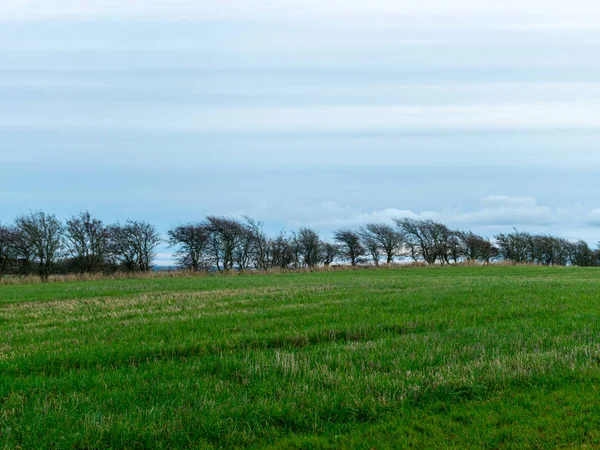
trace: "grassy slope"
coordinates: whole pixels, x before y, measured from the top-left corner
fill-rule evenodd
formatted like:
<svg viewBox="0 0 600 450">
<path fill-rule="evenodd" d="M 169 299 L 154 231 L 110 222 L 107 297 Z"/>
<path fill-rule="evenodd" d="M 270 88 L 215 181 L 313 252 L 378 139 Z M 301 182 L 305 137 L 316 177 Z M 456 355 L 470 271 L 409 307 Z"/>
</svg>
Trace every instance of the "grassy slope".
<svg viewBox="0 0 600 450">
<path fill-rule="evenodd" d="M 74 282 L 40 285 L 0 286 L 0 448 L 108 448 L 230 447 L 235 446 L 302 448 L 472 447 L 521 447 L 600 446 L 600 271 L 592 269 L 513 267 L 408 269 L 251 276 Z"/>
</svg>

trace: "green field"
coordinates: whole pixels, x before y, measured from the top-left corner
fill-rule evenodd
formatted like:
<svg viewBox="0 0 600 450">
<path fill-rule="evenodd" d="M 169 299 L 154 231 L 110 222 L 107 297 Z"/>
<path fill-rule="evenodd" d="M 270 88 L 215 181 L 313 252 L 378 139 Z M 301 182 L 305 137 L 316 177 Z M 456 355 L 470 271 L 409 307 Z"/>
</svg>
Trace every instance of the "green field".
<svg viewBox="0 0 600 450">
<path fill-rule="evenodd" d="M 401 448 L 405 447 L 510 448 L 600 447 L 600 269 L 521 267 L 457 267 L 423 269 L 393 269 L 257 275 L 115 280 L 0 286 L 0 448 L 326 448 Z"/>
</svg>

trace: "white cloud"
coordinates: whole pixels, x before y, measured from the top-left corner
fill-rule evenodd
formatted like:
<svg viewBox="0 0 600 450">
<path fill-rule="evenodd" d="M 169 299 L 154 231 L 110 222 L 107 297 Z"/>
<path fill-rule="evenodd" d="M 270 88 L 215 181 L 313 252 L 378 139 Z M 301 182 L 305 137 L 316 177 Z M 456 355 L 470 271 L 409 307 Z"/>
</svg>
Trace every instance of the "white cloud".
<svg viewBox="0 0 600 450">
<path fill-rule="evenodd" d="M 291 208 L 267 208 L 269 213 L 282 220 L 287 230 L 292 230 L 302 226 L 310 226 L 318 230 L 325 239 L 330 238 L 333 230 L 344 228 L 355 229 L 369 223 L 386 223 L 393 224 L 393 219 L 398 218 L 429 219 L 441 222 L 453 228 L 475 231 L 489 238 L 500 232 L 511 231 L 514 227 L 522 231 L 554 234 L 573 240 L 583 239 L 594 247 L 600 236 L 600 207 L 590 210 L 585 210 L 578 204 L 568 207 L 553 208 L 539 204 L 534 197 L 518 197 L 502 195 L 491 195 L 480 200 L 484 208 L 465 211 L 460 208 L 448 208 L 435 211 L 426 211 L 418 212 L 405 209 L 387 208 L 363 213 L 355 208 L 340 205 L 332 201 L 326 201 L 313 206 L 306 204 Z M 170 253 L 158 253 L 156 265 L 172 265 L 173 261 Z M 245 211 L 232 211 L 224 215 L 241 218 L 249 212 Z"/>
<path fill-rule="evenodd" d="M 160 252 L 162 253 L 157 253 L 155 258 L 154 261 L 154 265 L 157 266 L 166 266 L 170 267 L 176 265 L 172 254 L 170 253 L 166 253 Z"/>
<path fill-rule="evenodd" d="M 380 106 L 362 105 L 283 108 L 211 108 L 205 111 L 190 111 L 187 121 L 181 116 L 172 126 L 180 126 L 187 127 L 201 123 L 204 128 L 211 131 L 334 131 L 348 128 L 357 131 L 365 131 L 409 129 L 513 129 L 542 128 L 546 129 L 567 128 L 600 128 L 600 104 L 546 103 L 541 102 L 525 104 L 479 104 L 460 106 L 439 105 L 413 106 Z"/>
<path fill-rule="evenodd" d="M 14 111 L 9 115 L 0 116 L 0 128 L 21 129 L 25 128 L 54 129 L 120 130 L 192 132 L 333 132 L 349 129 L 358 132 L 412 130 L 439 130 L 522 129 L 591 129 L 600 128 L 600 103 L 541 103 L 479 104 L 457 106 L 445 105 L 388 106 L 364 105 L 297 107 L 221 107 L 177 105 L 164 105 L 155 109 L 148 109 L 143 105 L 117 105 L 109 111 L 86 111 L 83 115 L 77 104 L 65 105 L 61 111 L 55 111 L 51 114 L 43 110 L 27 111 L 27 115 L 20 115 Z"/>
<path fill-rule="evenodd" d="M 458 212 L 454 215 L 450 213 L 448 218 L 454 222 L 467 225 L 510 226 L 547 226 L 556 224 L 568 218 L 568 214 L 561 210 L 554 210 L 548 207 L 533 204 L 529 206 L 497 206 L 469 212 Z"/>
<path fill-rule="evenodd" d="M 502 195 L 491 195 L 486 197 L 481 201 L 485 204 L 499 206 L 524 207 L 531 207 L 535 206 L 536 202 L 533 197 L 514 197 Z"/>
<path fill-rule="evenodd" d="M 541 232 L 559 233 L 572 238 L 578 237 L 574 232 L 580 231 L 583 237 L 593 236 L 593 228 L 600 226 L 600 208 L 587 211 L 583 210 L 580 205 L 574 205 L 570 207 L 558 207 L 554 208 L 539 204 L 533 197 L 514 197 L 499 195 L 486 197 L 482 199 L 483 208 L 465 211 L 460 208 L 448 208 L 435 211 L 417 211 L 389 208 L 367 212 L 360 212 L 353 214 L 338 214 L 339 211 L 350 211 L 337 205 L 329 209 L 335 210 L 336 214 L 329 214 L 321 208 L 316 208 L 318 214 L 303 218 L 311 225 L 321 229 L 332 229 L 344 227 L 356 227 L 374 222 L 381 222 L 392 223 L 392 219 L 405 217 L 419 219 L 430 219 L 442 222 L 452 227 L 495 233 L 516 227 L 520 229 Z"/>
<path fill-rule="evenodd" d="M 2 14 L 5 19 L 12 17 L 20 18 L 140 14 L 147 15 L 178 15 L 184 17 L 194 14 L 207 17 L 242 17 L 329 15 L 363 16 L 369 14 L 384 16 L 392 14 L 419 15 L 433 15 L 437 14 L 457 16 L 472 15 L 535 15 L 543 17 L 585 17 L 589 14 L 600 12 L 599 3 L 588 0 L 573 0 L 566 2 L 559 0 L 507 0 L 500 2 L 493 2 L 477 0 L 454 0 L 450 2 L 442 0 L 423 0 L 416 2 L 385 0 L 372 0 L 368 2 L 361 0 L 88 0 L 84 1 L 76 0 L 4 0 L 2 4 Z"/>
</svg>

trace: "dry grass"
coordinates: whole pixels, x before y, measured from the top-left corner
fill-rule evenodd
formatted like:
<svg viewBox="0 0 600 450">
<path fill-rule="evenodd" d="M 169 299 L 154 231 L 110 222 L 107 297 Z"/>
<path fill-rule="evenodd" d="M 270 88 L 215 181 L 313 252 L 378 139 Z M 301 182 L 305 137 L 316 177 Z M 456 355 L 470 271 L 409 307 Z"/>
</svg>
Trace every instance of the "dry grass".
<svg viewBox="0 0 600 450">
<path fill-rule="evenodd" d="M 6 276 L 0 277 L 0 285 L 11 285 L 72 282 L 87 281 L 100 281 L 136 279 L 154 279 L 200 277 L 228 277 L 244 275 L 256 275 L 326 272 L 349 271 L 356 271 L 394 268 L 398 269 L 419 268 L 436 268 L 445 266 L 432 266 L 422 262 L 408 262 L 404 263 L 382 264 L 378 266 L 370 265 L 351 266 L 347 265 L 335 265 L 327 267 L 305 268 L 293 268 L 285 269 L 275 268 L 267 270 L 232 271 L 224 273 L 216 272 L 181 270 L 176 269 L 146 272 L 117 272 L 110 274 L 98 273 L 51 275 L 47 280 L 43 280 L 38 276 L 33 275 L 25 276 Z M 482 265 L 477 263 L 460 263 L 453 266 L 477 266 Z"/>
</svg>

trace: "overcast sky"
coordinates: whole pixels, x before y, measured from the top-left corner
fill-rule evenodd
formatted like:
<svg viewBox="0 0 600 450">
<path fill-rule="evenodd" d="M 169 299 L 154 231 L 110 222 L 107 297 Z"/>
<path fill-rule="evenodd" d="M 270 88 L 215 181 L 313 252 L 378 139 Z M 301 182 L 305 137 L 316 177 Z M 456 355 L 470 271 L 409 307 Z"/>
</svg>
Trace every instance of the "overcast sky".
<svg viewBox="0 0 600 450">
<path fill-rule="evenodd" d="M 269 231 L 311 224 L 327 234 L 334 228 L 402 216 L 429 217 L 489 235 L 512 228 L 555 233 L 596 243 L 600 238 L 600 3 L 589 0 L 527 0 L 498 2 L 426 0 L 412 2 L 385 0 L 117 0 L 3 0 L 0 15 L 0 221 L 9 223 L 15 215 L 43 208 L 65 218 L 85 208 L 108 222 L 130 218 L 153 221 L 163 232 L 173 225 L 209 214 L 248 215 L 265 221 Z"/>
</svg>

